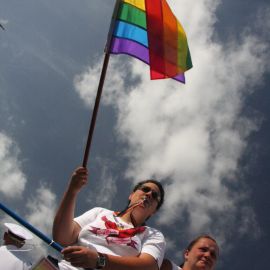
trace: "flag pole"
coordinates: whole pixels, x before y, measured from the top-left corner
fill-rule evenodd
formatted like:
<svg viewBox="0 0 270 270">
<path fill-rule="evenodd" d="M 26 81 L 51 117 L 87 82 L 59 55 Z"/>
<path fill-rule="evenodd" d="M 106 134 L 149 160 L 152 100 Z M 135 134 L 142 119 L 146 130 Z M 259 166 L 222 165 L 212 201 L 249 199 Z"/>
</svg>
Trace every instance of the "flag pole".
<svg viewBox="0 0 270 270">
<path fill-rule="evenodd" d="M 60 252 L 63 248 L 61 245 L 56 242 L 55 242 L 44 234 L 38 230 L 29 223 L 23 219 L 18 215 L 14 212 L 8 208 L 0 202 L 0 209 L 17 221 L 19 223 L 25 227 L 34 234 L 39 237 L 39 238 L 45 242 L 50 246 L 56 250 Z"/>
<path fill-rule="evenodd" d="M 86 168 L 87 166 L 88 159 L 91 146 L 92 139 L 96 121 L 99 105 L 101 98 L 104 83 L 106 75 L 108 65 L 110 56 L 110 52 L 109 51 L 110 49 L 113 32 L 114 27 L 121 0 L 116 0 L 109 31 L 105 48 L 105 52 L 102 69 L 99 82 L 93 111 L 90 125 L 86 144 L 84 154 L 82 165 L 82 166 Z"/>
</svg>

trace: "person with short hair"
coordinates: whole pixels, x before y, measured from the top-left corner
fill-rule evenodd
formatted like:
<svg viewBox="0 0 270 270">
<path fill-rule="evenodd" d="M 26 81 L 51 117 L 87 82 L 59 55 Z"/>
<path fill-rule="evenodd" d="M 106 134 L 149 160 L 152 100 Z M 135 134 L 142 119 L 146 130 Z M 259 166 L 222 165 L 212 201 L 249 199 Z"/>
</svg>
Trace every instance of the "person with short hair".
<svg viewBox="0 0 270 270">
<path fill-rule="evenodd" d="M 215 268 L 219 254 L 219 248 L 217 243 L 215 239 L 208 235 L 200 235 L 189 243 L 183 254 L 184 262 L 179 266 L 174 263 L 168 259 L 164 259 L 162 265 L 161 270 L 212 270 Z"/>
<path fill-rule="evenodd" d="M 31 263 L 28 258 L 28 252 L 32 249 L 23 249 L 24 246 L 27 240 L 31 240 L 33 237 L 29 231 L 17 224 L 11 223 L 4 223 L 7 230 L 4 234 L 3 238 L 4 244 L 0 248 L 0 265 L 1 269 L 8 270 L 25 270 L 30 269 Z"/>
<path fill-rule="evenodd" d="M 64 259 L 57 264 L 60 270 L 75 270 L 79 267 L 84 268 L 111 270 L 156 270 L 160 268 L 163 259 L 165 247 L 165 240 L 163 234 L 159 231 L 150 227 L 146 226 L 145 222 L 149 218 L 161 207 L 164 199 L 164 191 L 161 183 L 155 180 L 148 180 L 140 182 L 134 187 L 133 191 L 129 196 L 128 206 L 122 212 L 117 212 L 100 207 L 96 207 L 90 210 L 78 217 L 74 218 L 74 210 L 78 193 L 87 182 L 88 170 L 83 167 L 79 167 L 74 172 L 68 186 L 54 220 L 53 231 L 54 240 L 66 247 L 62 252 Z"/>
</svg>

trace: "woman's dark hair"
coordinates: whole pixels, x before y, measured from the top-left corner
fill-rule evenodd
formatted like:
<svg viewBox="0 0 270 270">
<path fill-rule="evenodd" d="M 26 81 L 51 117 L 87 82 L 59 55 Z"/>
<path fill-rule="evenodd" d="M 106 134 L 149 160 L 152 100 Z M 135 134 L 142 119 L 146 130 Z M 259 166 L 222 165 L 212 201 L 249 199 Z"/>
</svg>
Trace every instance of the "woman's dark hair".
<svg viewBox="0 0 270 270">
<path fill-rule="evenodd" d="M 152 183 L 156 185 L 159 189 L 160 193 L 160 200 L 158 201 L 157 210 L 161 207 L 164 201 L 164 198 L 165 192 L 162 185 L 159 181 L 153 179 L 149 179 L 147 180 L 141 181 L 136 184 L 133 189 L 133 193 L 134 192 L 140 188 L 142 186 L 147 183 Z"/>
</svg>

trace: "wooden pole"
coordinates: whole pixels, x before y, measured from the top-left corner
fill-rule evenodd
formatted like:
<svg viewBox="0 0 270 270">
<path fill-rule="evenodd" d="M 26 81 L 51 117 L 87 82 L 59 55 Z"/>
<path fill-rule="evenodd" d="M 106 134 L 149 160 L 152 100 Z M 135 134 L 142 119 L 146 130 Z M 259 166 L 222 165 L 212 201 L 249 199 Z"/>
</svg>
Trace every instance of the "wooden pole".
<svg viewBox="0 0 270 270">
<path fill-rule="evenodd" d="M 117 15 L 121 0 L 116 0 L 116 1 L 112 18 L 108 35 L 107 42 L 105 48 L 105 54 L 102 69 L 100 78 L 97 92 L 93 111 L 90 125 L 85 149 L 84 154 L 82 166 L 86 168 L 87 166 L 88 159 L 91 146 L 92 139 L 96 121 L 99 105 L 101 98 L 104 83 L 110 56 L 109 48 L 110 49 L 113 32 Z"/>
<path fill-rule="evenodd" d="M 92 117 L 89 130 L 88 135 L 87 141 L 84 154 L 82 166 L 87 168 L 87 164 L 90 150 L 92 139 L 96 121 L 99 105 L 101 98 L 102 91 L 105 79 L 107 69 L 109 61 L 109 57 L 110 57 L 109 53 L 105 53 L 100 79 L 96 96 L 95 103 L 92 115 Z"/>
</svg>

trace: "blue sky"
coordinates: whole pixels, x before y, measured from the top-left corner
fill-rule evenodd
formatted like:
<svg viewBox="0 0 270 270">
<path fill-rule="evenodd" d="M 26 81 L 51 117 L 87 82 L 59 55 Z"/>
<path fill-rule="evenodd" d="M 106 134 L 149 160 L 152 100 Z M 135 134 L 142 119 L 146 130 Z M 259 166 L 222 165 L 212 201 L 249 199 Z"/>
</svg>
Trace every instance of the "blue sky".
<svg viewBox="0 0 270 270">
<path fill-rule="evenodd" d="M 268 1 L 261 1 L 171 0 L 169 4 L 183 25 L 188 37 L 194 68 L 187 73 L 187 82 L 185 86 L 172 80 L 150 81 L 147 65 L 126 56 L 111 56 L 89 160 L 90 179 L 88 187 L 80 193 L 76 214 L 97 205 L 120 210 L 126 203 L 132 184 L 142 179 L 153 177 L 162 181 L 166 187 L 167 197 L 164 207 L 149 223 L 163 231 L 168 243 L 167 256 L 177 262 L 181 262 L 181 251 L 191 238 L 201 233 L 209 233 L 218 239 L 221 246 L 221 258 L 217 269 L 258 269 L 266 266 L 270 221 L 267 214 L 269 186 L 269 108 L 269 47 L 270 9 Z M 114 2 L 110 0 L 75 1 L 15 0 L 1 1 L 0 22 L 7 30 L 0 32 L 0 194 L 1 201 L 44 232 L 50 235 L 53 216 L 72 170 L 81 164 L 101 65 L 106 37 Z M 9 218 L 5 214 L 0 214 L 1 224 Z"/>
</svg>

